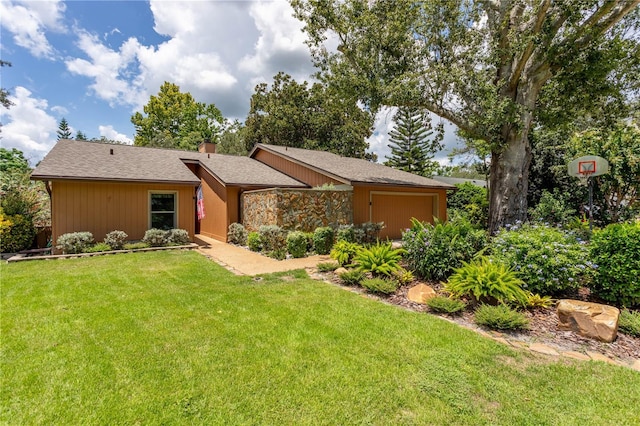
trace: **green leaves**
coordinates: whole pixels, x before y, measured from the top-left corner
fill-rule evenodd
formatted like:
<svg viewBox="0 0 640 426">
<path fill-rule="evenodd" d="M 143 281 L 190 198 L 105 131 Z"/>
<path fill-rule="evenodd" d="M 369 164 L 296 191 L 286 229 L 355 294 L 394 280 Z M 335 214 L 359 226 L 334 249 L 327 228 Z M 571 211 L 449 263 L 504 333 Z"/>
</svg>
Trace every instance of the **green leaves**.
<svg viewBox="0 0 640 426">
<path fill-rule="evenodd" d="M 356 264 L 357 269 L 363 272 L 369 272 L 377 276 L 384 275 L 390 278 L 400 267 L 399 263 L 404 252 L 404 249 L 393 249 L 391 243 L 382 244 L 378 242 L 377 244 L 368 248 L 360 250 L 353 259 L 354 264 Z"/>
</svg>

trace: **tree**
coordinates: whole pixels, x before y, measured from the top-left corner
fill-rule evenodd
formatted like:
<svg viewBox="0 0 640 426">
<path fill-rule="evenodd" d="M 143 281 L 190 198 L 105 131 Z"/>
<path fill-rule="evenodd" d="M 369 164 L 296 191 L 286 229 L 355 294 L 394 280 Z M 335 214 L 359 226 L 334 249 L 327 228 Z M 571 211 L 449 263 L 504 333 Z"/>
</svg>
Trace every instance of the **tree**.
<svg viewBox="0 0 640 426">
<path fill-rule="evenodd" d="M 315 61 L 327 78 L 340 79 L 343 87 L 351 87 L 373 111 L 381 105 L 402 105 L 422 107 L 453 123 L 469 138 L 484 140 L 491 149 L 489 231 L 494 232 L 505 224 L 526 219 L 528 178 L 531 149 L 528 138 L 538 113 L 540 95 L 544 88 L 559 82 L 568 82 L 577 73 L 591 81 L 600 81 L 611 77 L 615 63 L 606 63 L 599 54 L 618 44 L 635 44 L 633 26 L 638 20 L 638 0 L 498 0 L 366 1 L 292 0 L 298 18 L 304 21 Z M 563 86 L 566 92 L 555 91 L 566 101 L 582 87 L 580 82 Z M 329 36 L 338 41 L 337 53 L 323 44 Z M 597 73 L 589 73 L 589 62 L 598 60 Z"/>
<path fill-rule="evenodd" d="M 72 133 L 68 123 L 66 119 L 63 117 L 59 123 L 57 134 L 57 138 L 58 140 L 65 139 L 69 139 L 72 137 Z"/>
<path fill-rule="evenodd" d="M 82 131 L 78 130 L 76 134 L 75 140 L 83 141 L 87 141 L 88 140 L 87 137 Z"/>
<path fill-rule="evenodd" d="M 373 117 L 357 105 L 356 99 L 343 96 L 333 87 L 317 83 L 308 88 L 308 82 L 298 83 L 290 76 L 281 72 L 275 76 L 270 89 L 266 83 L 258 84 L 251 99 L 250 111 L 245 124 L 245 143 L 248 151 L 257 143 L 262 143 L 328 151 L 344 156 L 366 158 L 366 138 L 372 134 Z"/>
<path fill-rule="evenodd" d="M 190 93 L 182 93 L 177 85 L 165 81 L 157 96 L 151 96 L 149 102 L 143 107 L 144 115 L 137 111 L 131 118 L 136 130 L 134 145 L 173 148 L 188 150 L 197 150 L 199 144 L 206 140 L 217 142 L 223 120 L 222 114 L 215 105 L 196 102 Z"/>
<path fill-rule="evenodd" d="M 3 107 L 7 109 L 11 106 L 14 104 L 9 99 L 9 95 L 10 95 L 9 91 L 3 88 L 0 88 L 0 103 Z M 0 60 L 0 67 L 2 67 L 6 66 L 11 67 L 12 65 L 11 63 L 6 61 Z"/>
<path fill-rule="evenodd" d="M 435 137 L 431 138 L 433 134 L 431 119 L 427 111 L 414 108 L 400 107 L 394 117 L 395 127 L 389 132 L 390 140 L 391 155 L 385 163 L 388 166 L 423 176 L 431 176 L 440 164 L 432 160 L 436 151 L 442 150 L 443 125 L 437 126 L 438 132 Z"/>
<path fill-rule="evenodd" d="M 244 139 L 245 127 L 239 121 L 235 120 L 234 122 L 227 122 L 224 130 L 221 135 L 216 151 L 217 153 L 233 155 L 244 156 L 248 154 Z"/>
</svg>

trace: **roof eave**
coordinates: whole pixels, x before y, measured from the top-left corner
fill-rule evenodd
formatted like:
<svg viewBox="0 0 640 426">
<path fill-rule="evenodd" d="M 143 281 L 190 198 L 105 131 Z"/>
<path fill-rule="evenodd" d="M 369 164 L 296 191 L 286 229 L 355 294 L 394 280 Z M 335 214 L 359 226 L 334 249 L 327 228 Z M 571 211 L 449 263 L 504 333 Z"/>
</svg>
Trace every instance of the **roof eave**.
<svg viewBox="0 0 640 426">
<path fill-rule="evenodd" d="M 182 181 L 170 180 L 142 179 L 134 179 L 124 178 L 120 179 L 116 178 L 107 178 L 85 177 L 70 176 L 48 175 L 33 175 L 29 178 L 32 180 L 51 181 L 59 180 L 70 181 L 85 181 L 104 182 L 127 183 L 131 182 L 136 183 L 172 184 L 196 186 L 200 184 L 199 180 Z"/>
</svg>

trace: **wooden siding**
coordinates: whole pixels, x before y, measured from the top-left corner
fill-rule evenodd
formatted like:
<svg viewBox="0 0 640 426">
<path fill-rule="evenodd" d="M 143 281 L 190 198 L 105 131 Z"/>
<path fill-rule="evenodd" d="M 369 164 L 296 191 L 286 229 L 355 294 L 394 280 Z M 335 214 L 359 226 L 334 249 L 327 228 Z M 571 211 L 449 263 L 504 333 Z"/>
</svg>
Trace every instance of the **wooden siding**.
<svg viewBox="0 0 640 426">
<path fill-rule="evenodd" d="M 325 184 L 343 184 L 343 182 L 337 180 L 299 164 L 266 151 L 259 149 L 254 158 L 259 161 L 283 173 L 312 187 L 321 186 Z"/>
<path fill-rule="evenodd" d="M 143 238 L 145 232 L 149 227 L 149 191 L 165 191 L 177 193 L 177 226 L 188 231 L 191 239 L 194 235 L 195 216 L 194 187 L 190 185 L 79 181 L 67 181 L 59 180 L 52 182 L 52 236 L 54 243 L 60 235 L 65 233 L 87 231 L 92 233 L 96 241 L 101 241 L 107 233 L 117 229 L 127 233 L 130 240 L 138 240 Z"/>
<path fill-rule="evenodd" d="M 200 168 L 198 174 L 202 182 L 202 186 L 205 212 L 205 216 L 200 222 L 200 233 L 206 236 L 222 241 L 226 241 L 228 225 L 228 216 L 227 205 L 235 202 L 235 200 L 229 198 L 228 191 L 226 187 L 214 178 L 207 172 Z"/>
<path fill-rule="evenodd" d="M 434 216 L 446 221 L 446 191 L 437 189 L 376 186 L 354 186 L 354 223 L 358 224 L 366 222 L 385 222 L 385 228 L 381 233 L 381 238 L 400 239 L 402 230 L 410 226 L 410 220 L 413 216 L 422 221 L 433 222 Z"/>
</svg>

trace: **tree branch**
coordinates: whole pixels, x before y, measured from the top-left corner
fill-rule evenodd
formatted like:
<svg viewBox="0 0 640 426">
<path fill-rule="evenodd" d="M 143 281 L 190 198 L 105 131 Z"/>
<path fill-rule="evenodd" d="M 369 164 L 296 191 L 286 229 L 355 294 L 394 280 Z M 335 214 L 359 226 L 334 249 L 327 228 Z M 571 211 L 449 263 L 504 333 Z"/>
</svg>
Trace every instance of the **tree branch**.
<svg viewBox="0 0 640 426">
<path fill-rule="evenodd" d="M 589 44 L 595 38 L 603 34 L 609 30 L 625 16 L 640 4 L 640 0 L 624 0 L 617 2 L 612 2 L 615 7 L 611 7 L 607 4 L 600 9 L 602 9 L 609 8 L 610 12 L 608 17 L 604 17 L 606 13 L 603 14 L 599 8 L 584 24 L 582 24 L 577 37 L 573 43 L 576 48 L 582 48 Z M 603 21 L 598 21 L 601 17 Z"/>
</svg>

